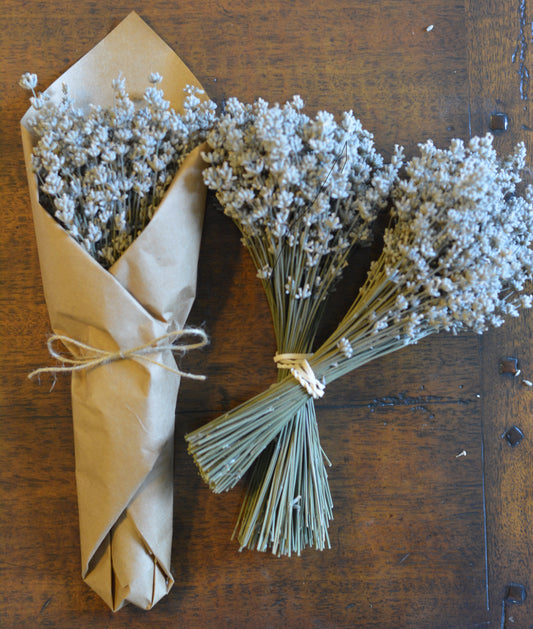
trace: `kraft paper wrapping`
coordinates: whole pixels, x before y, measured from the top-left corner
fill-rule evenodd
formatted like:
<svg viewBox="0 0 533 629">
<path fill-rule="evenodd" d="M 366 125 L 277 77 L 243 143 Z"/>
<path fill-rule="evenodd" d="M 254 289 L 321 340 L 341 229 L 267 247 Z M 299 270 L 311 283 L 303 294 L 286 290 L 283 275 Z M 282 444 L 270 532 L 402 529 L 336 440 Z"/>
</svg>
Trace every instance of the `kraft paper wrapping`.
<svg viewBox="0 0 533 629">
<path fill-rule="evenodd" d="M 82 567 L 82 577 L 114 611 L 129 602 L 148 610 L 172 588 L 171 559 L 173 503 L 173 449 L 175 410 L 180 377 L 156 365 L 137 359 L 125 359 L 72 374 L 72 399 Z M 39 204 L 36 180 L 30 166 L 32 139 L 27 120 L 36 112 L 30 109 L 21 121 L 24 150 L 44 291 L 53 331 L 98 348 L 111 351 L 124 350 L 146 343 L 168 332 L 183 327 L 195 297 L 198 259 L 206 192 L 201 177 L 201 146 L 189 155 L 148 226 L 108 272 L 92 259 Z M 90 102 L 108 106 L 112 101 L 111 81 L 122 71 L 131 97 L 141 96 L 151 71 L 163 75 L 162 89 L 176 111 L 183 105 L 183 86 L 200 84 L 174 53 L 134 12 L 46 91 L 54 98 L 60 96 L 62 83 L 67 83 L 78 106 Z M 172 352 L 164 350 L 149 356 L 172 368 L 177 368 Z"/>
</svg>

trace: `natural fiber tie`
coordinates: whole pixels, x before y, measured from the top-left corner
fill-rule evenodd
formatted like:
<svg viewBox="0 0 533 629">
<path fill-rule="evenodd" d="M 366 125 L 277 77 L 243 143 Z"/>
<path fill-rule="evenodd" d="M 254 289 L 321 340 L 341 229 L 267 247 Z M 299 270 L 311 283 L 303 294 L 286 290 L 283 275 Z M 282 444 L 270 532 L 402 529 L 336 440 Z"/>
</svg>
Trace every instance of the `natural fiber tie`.
<svg viewBox="0 0 533 629">
<path fill-rule="evenodd" d="M 63 364 L 62 366 L 46 367 L 37 369 L 28 374 L 29 378 L 45 373 L 73 372 L 92 368 L 120 360 L 129 359 L 140 359 L 154 364 L 177 375 L 197 380 L 205 380 L 207 376 L 194 374 L 175 369 L 153 359 L 149 355 L 164 351 L 179 352 L 186 352 L 204 347 L 208 342 L 207 334 L 201 328 L 186 328 L 164 334 L 144 344 L 125 350 L 113 351 L 103 350 L 81 342 L 65 335 L 55 334 L 49 337 L 47 344 L 50 355 Z M 201 340 L 194 343 L 176 343 L 176 341 L 185 336 L 195 336 Z M 53 344 L 59 341 L 71 352 L 69 356 L 55 349 Z M 83 354 L 76 356 L 71 351 L 69 345 L 82 350 Z"/>
<path fill-rule="evenodd" d="M 274 355 L 274 361 L 276 362 L 278 369 L 288 369 L 292 375 L 305 390 L 311 396 L 315 399 L 321 398 L 325 392 L 325 384 L 319 381 L 316 377 L 307 359 L 307 354 L 290 353 L 278 354 Z"/>
</svg>

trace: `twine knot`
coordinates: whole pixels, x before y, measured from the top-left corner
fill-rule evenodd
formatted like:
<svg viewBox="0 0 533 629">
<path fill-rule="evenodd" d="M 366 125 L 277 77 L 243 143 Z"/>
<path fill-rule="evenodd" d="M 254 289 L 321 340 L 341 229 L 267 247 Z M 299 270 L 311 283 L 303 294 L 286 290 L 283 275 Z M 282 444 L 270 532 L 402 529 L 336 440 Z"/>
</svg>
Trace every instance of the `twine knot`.
<svg viewBox="0 0 533 629">
<path fill-rule="evenodd" d="M 206 376 L 189 373 L 168 366 L 150 357 L 149 355 L 164 351 L 179 352 L 186 352 L 204 347 L 208 342 L 208 337 L 204 330 L 197 328 L 185 328 L 164 334 L 144 344 L 126 350 L 110 351 L 101 349 L 79 341 L 66 335 L 57 334 L 51 335 L 47 342 L 49 354 L 63 365 L 39 368 L 28 374 L 28 378 L 45 373 L 73 372 L 89 369 L 120 360 L 131 359 L 139 359 L 149 362 L 177 375 L 196 380 L 205 380 Z M 69 350 L 70 356 L 55 349 L 54 344 L 60 342 Z M 185 336 L 196 337 L 198 341 L 190 343 L 177 343 L 178 340 Z M 79 356 L 75 355 L 71 348 L 77 348 L 82 352 Z"/>
<path fill-rule="evenodd" d="M 276 362 L 278 369 L 285 369 L 289 370 L 291 374 L 313 399 L 321 398 L 325 392 L 325 384 L 317 379 L 307 359 L 308 354 L 288 353 L 282 354 L 276 353 L 273 360 Z"/>
</svg>

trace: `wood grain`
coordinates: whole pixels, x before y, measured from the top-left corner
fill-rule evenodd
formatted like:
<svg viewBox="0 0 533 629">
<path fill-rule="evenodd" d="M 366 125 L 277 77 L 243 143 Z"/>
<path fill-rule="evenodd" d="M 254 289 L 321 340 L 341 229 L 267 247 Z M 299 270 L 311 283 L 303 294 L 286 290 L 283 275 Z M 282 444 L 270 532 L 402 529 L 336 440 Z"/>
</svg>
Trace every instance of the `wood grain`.
<svg viewBox="0 0 533 629">
<path fill-rule="evenodd" d="M 530 594 L 533 586 L 533 553 L 531 545 L 531 533 L 533 522 L 533 505 L 530 476 L 533 463 L 532 432 L 533 392 L 523 382 L 533 370 L 531 329 L 532 323 L 531 312 L 507 324 L 504 329 L 491 332 L 482 339 L 482 357 L 481 368 L 483 387 L 482 423 L 486 496 L 488 559 L 489 603 L 493 609 L 500 608 L 502 616 L 510 627 L 511 620 L 518 626 L 530 627 L 533 621 L 533 604 L 529 598 L 522 604 L 501 604 L 506 599 L 510 583 L 520 585 Z M 532 59 L 527 40 L 529 3 L 501 3 L 492 1 L 483 4 L 482 10 L 477 2 L 470 2 L 468 7 L 470 30 L 469 42 L 472 133 L 485 134 L 490 127 L 491 114 L 503 113 L 509 118 L 509 129 L 505 132 L 495 132 L 495 146 L 502 152 L 511 150 L 518 141 L 525 142 L 528 154 L 532 154 L 530 89 L 523 76 Z M 522 374 L 500 374 L 499 364 L 508 357 L 517 358 Z M 512 448 L 503 435 L 514 426 L 519 427 L 527 438 Z"/>
<path fill-rule="evenodd" d="M 507 152 L 518 139 L 526 141 L 531 155 L 530 103 L 521 96 L 519 76 L 511 58 L 520 34 L 520 0 L 453 1 L 435 0 L 350 0 L 191 2 L 81 0 L 75 4 L 65 1 L 5 0 L 0 22 L 0 109 L 2 116 L 0 184 L 3 202 L 0 256 L 0 348 L 3 360 L 0 388 L 0 627 L 114 628 L 127 627 L 350 627 L 455 629 L 502 625 L 502 602 L 510 582 L 522 584 L 529 594 L 524 603 L 504 607 L 506 627 L 529 628 L 533 622 L 531 452 L 532 389 L 497 371 L 502 356 L 518 356 L 524 377 L 533 380 L 532 316 L 524 316 L 483 337 L 440 335 L 366 366 L 332 384 L 317 406 L 322 443 L 333 464 L 329 475 L 335 507 L 330 550 L 281 559 L 253 552 L 240 552 L 231 537 L 243 488 L 214 496 L 202 482 L 186 450 L 184 434 L 268 386 L 275 377 L 273 332 L 264 296 L 234 226 L 209 201 L 199 269 L 198 296 L 189 321 L 205 325 L 213 341 L 208 348 L 186 358 L 188 368 L 208 374 L 207 383 L 183 382 L 177 409 L 173 567 L 177 585 L 150 613 L 129 607 L 114 615 L 81 580 L 69 384 L 66 378 L 36 384 L 25 377 L 30 370 L 47 363 L 45 341 L 49 326 L 43 297 L 21 149 L 19 121 L 26 108 L 26 96 L 16 84 L 21 73 L 32 70 L 46 86 L 95 45 L 133 9 L 181 56 L 217 102 L 227 98 L 284 100 L 299 92 L 312 112 L 324 107 L 336 114 L 351 107 L 375 136 L 378 148 L 387 156 L 398 142 L 412 155 L 418 143 L 432 137 L 438 145 L 488 131 L 490 114 L 500 110 L 509 114 L 509 130 L 496 136 L 497 148 Z M 322 337 L 334 325 L 361 283 L 374 249 L 355 255 L 324 322 Z M 501 436 L 514 423 L 524 431 L 524 441 L 512 449 Z"/>
</svg>

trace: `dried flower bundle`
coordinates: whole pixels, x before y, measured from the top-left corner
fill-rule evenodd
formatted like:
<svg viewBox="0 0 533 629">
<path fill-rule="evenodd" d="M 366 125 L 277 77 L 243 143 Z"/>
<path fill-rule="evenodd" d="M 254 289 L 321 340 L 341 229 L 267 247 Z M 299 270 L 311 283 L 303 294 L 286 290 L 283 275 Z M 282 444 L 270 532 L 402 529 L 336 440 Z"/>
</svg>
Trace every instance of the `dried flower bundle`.
<svg viewBox="0 0 533 629">
<path fill-rule="evenodd" d="M 183 113 L 176 113 L 157 86 L 163 78 L 157 72 L 149 76 L 150 86 L 146 88 L 142 105 L 138 107 L 127 93 L 125 79 L 121 75 L 113 81 L 114 107 L 93 106 L 87 111 L 77 109 L 65 84 L 60 102 L 55 103 L 45 94 L 36 94 L 37 76 L 27 72 L 21 77 L 20 85 L 32 91 L 31 102 L 37 114 L 30 126 L 39 139 L 34 148 L 32 164 L 39 183 L 40 202 L 84 249 L 106 268 L 111 267 L 149 222 L 186 156 L 203 141 L 215 118 L 215 104 L 200 96 L 204 93 L 199 87 L 187 86 Z"/>
<path fill-rule="evenodd" d="M 181 369 L 173 353 L 197 349 L 208 341 L 204 331 L 185 327 L 196 294 L 197 266 L 207 191 L 202 181 L 204 136 L 215 119 L 214 106 L 203 94 L 199 83 L 180 58 L 133 12 L 41 94 L 36 94 L 37 76 L 24 74 L 20 85 L 32 91 L 32 106 L 21 120 L 22 140 L 44 293 L 52 332 L 48 345 L 51 355 L 64 366 L 38 369 L 32 373 L 71 372 L 71 400 L 77 488 L 82 578 L 114 612 L 129 603 L 148 610 L 169 592 L 174 582 L 171 566 L 173 508 L 173 465 L 175 412 L 181 377 L 192 377 Z M 161 73 L 165 75 L 168 102 L 163 98 Z M 64 344 L 69 354 L 55 350 L 54 340 Z M 186 335 L 196 337 L 200 343 L 180 343 Z M 150 77 L 147 89 L 141 77 Z"/>
<path fill-rule="evenodd" d="M 490 136 L 472 139 L 466 146 L 459 140 L 453 141 L 449 149 L 438 149 L 430 142 L 420 146 L 420 155 L 406 164 L 405 175 L 392 191 L 391 222 L 385 233 L 382 254 L 372 265 L 366 281 L 337 329 L 307 361 L 316 377 L 326 384 L 368 362 L 400 349 L 436 332 L 470 330 L 481 333 L 493 326 L 500 326 L 508 316 L 517 316 L 520 309 L 532 307 L 532 297 L 522 292 L 533 275 L 532 247 L 533 235 L 533 192 L 529 187 L 520 195 L 517 190 L 525 160 L 525 148 L 521 143 L 507 159 L 499 160 Z M 230 489 L 250 467 L 260 452 L 268 448 L 277 435 L 283 434 L 298 411 L 309 400 L 309 395 L 292 376 L 287 376 L 265 392 L 208 424 L 189 437 L 191 449 L 205 479 L 215 491 Z M 264 538 L 264 516 L 249 499 L 241 524 L 240 535 L 252 545 L 259 540 L 258 548 L 294 548 L 292 539 L 280 539 L 286 532 L 280 529 L 268 530 L 268 539 Z M 290 476 L 276 478 L 271 496 L 280 499 Z M 301 448 L 292 450 L 286 455 L 292 458 L 306 451 Z M 291 459 L 291 470 L 299 464 Z M 303 493 L 299 502 L 309 499 Z"/>
<path fill-rule="evenodd" d="M 236 224 L 257 268 L 271 310 L 276 338 L 279 378 L 283 379 L 295 358 L 304 357 L 311 351 L 327 299 L 340 276 L 352 247 L 369 243 L 376 215 L 386 204 L 401 162 L 400 151 L 395 154 L 391 164 L 386 164 L 375 149 L 372 137 L 351 112 L 345 112 L 338 123 L 330 113 L 321 111 L 312 119 L 304 113 L 302 99 L 295 97 L 284 105 L 271 105 L 262 100 L 249 105 L 230 98 L 224 113 L 208 136 L 211 151 L 204 156 L 209 165 L 204 172 L 204 182 L 214 191 L 224 211 Z M 276 539 L 291 539 L 291 544 L 274 549 L 282 553 L 298 552 L 308 544 L 321 548 L 329 544 L 327 531 L 332 506 L 323 453 L 320 444 L 313 397 L 309 397 L 295 411 L 284 431 L 259 458 L 248 488 L 248 499 L 264 521 L 264 539 L 269 539 L 271 529 L 284 531 Z M 281 489 L 283 494 L 273 505 L 271 484 L 289 476 L 292 480 Z M 319 396 L 321 392 L 320 382 L 304 383 L 310 393 Z M 193 453 L 197 435 L 188 436 Z"/>
</svg>

